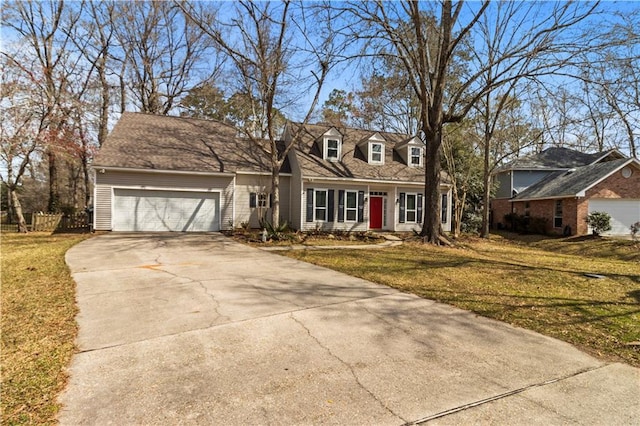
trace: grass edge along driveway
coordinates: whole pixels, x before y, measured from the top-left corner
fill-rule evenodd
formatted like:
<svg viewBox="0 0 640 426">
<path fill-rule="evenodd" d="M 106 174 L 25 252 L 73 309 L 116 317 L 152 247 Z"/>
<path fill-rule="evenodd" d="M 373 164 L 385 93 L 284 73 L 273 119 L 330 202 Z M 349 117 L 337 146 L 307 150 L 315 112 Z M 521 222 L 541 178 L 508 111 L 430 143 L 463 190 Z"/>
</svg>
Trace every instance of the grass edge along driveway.
<svg viewBox="0 0 640 426">
<path fill-rule="evenodd" d="M 640 248 L 629 241 L 601 240 L 584 240 L 575 243 L 556 239 L 534 242 L 511 242 L 495 236 L 492 240 L 466 239 L 460 247 L 454 248 L 408 243 L 398 247 L 381 250 L 302 251 L 280 252 L 280 254 L 322 266 L 477 313 L 571 343 L 598 358 L 608 361 L 621 361 L 640 368 Z M 605 275 L 602 279 L 586 277 L 587 273 Z"/>
<path fill-rule="evenodd" d="M 75 285 L 64 259 L 66 251 L 75 244 L 91 236 L 87 234 L 1 233 L 1 258 L 2 286 L 1 299 L 2 311 L 1 315 L 2 391 L 1 403 L 2 411 L 2 424 L 12 425 L 25 424 L 57 424 L 56 417 L 59 407 L 56 397 L 65 387 L 67 380 L 66 369 L 75 350 L 75 340 L 77 333 L 75 291 Z"/>
</svg>

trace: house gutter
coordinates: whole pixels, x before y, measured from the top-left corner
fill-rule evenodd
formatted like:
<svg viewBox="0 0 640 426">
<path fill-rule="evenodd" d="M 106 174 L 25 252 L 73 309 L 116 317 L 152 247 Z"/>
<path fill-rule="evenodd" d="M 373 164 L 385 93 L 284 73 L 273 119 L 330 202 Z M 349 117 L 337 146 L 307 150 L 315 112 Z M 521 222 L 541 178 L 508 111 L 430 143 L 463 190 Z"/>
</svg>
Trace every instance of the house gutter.
<svg viewBox="0 0 640 426">
<path fill-rule="evenodd" d="M 209 176 L 214 176 L 231 177 L 235 175 L 235 172 L 203 172 L 195 171 L 173 170 L 151 169 L 128 168 L 120 167 L 115 167 L 94 165 L 92 168 L 96 174 L 102 174 L 107 171 L 130 172 L 162 174 L 194 175 Z"/>
<path fill-rule="evenodd" d="M 574 194 L 570 194 L 555 196 L 544 197 L 534 198 L 510 199 L 508 201 L 513 203 L 514 202 L 528 201 L 549 200 L 555 199 L 578 198 L 584 197 L 584 193 L 582 192 L 580 193 Z"/>
<path fill-rule="evenodd" d="M 321 182 L 325 181 L 334 182 L 354 182 L 370 184 L 386 184 L 399 185 L 424 186 L 424 182 L 401 181 L 391 180 L 384 180 L 349 178 L 314 177 L 313 177 L 304 177 L 303 180 L 309 182 Z M 451 187 L 452 185 L 448 183 L 440 183 L 440 186 Z"/>
</svg>

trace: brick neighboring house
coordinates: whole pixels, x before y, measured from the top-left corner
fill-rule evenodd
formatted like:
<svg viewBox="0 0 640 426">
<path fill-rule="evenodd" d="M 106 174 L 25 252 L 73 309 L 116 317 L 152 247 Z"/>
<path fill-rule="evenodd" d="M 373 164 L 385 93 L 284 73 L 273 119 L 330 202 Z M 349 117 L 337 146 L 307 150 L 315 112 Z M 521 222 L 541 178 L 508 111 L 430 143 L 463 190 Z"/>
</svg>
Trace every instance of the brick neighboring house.
<svg viewBox="0 0 640 426">
<path fill-rule="evenodd" d="M 511 163 L 498 170 L 496 176 L 499 187 L 496 198 L 491 203 L 493 225 L 498 228 L 506 226 L 504 216 L 510 212 L 533 218 L 545 218 L 547 223 L 545 231 L 549 234 L 583 235 L 590 232 L 586 220 L 588 214 L 595 211 L 607 212 L 612 218 L 612 229 L 607 235 L 628 235 L 630 225 L 640 220 L 640 162 L 636 159 L 628 158 L 616 150 L 592 154 L 586 154 L 565 148 L 551 148 L 539 154 L 528 156 Z"/>
</svg>

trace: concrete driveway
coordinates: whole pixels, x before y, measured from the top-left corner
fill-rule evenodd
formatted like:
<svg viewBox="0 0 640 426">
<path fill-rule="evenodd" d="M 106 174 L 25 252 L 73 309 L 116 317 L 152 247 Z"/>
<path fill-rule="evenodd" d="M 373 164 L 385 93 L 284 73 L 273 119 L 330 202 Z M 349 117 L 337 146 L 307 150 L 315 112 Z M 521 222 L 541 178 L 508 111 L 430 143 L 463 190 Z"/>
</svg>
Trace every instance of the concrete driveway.
<svg viewBox="0 0 640 426">
<path fill-rule="evenodd" d="M 640 370 L 623 364 L 605 364 L 563 342 L 356 278 L 240 245 L 218 234 L 109 234 L 90 239 L 69 250 L 66 258 L 77 284 L 79 349 L 72 362 L 68 387 L 61 397 L 64 407 L 58 417 L 63 425 L 196 424 L 338 424 L 343 425 L 466 424 L 637 424 L 640 414 Z"/>
</svg>

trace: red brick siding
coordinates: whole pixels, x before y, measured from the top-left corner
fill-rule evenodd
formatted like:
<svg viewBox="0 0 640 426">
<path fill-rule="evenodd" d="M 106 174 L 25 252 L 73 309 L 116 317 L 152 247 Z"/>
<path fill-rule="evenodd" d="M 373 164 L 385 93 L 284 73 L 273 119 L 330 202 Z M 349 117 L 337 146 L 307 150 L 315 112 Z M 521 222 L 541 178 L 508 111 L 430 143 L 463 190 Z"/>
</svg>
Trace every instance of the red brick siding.
<svg viewBox="0 0 640 426">
<path fill-rule="evenodd" d="M 504 215 L 511 213 L 511 202 L 507 199 L 491 199 L 492 222 L 491 224 L 494 229 L 497 229 L 499 223 L 505 226 Z"/>
<path fill-rule="evenodd" d="M 636 199 L 640 198 L 640 167 L 631 164 L 632 174 L 629 178 L 623 178 L 621 169 L 586 192 L 586 198 L 627 198 Z"/>
</svg>

